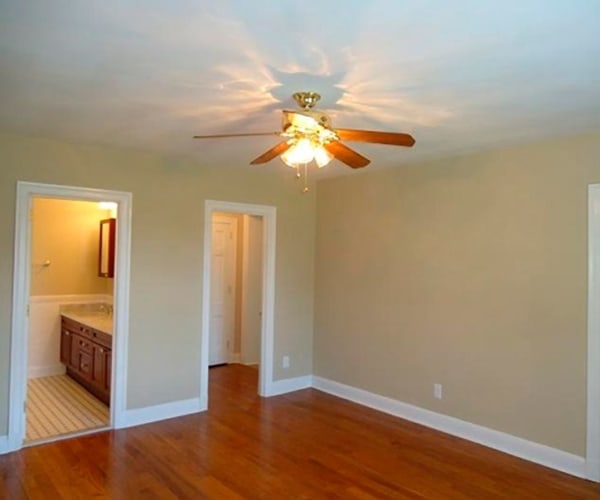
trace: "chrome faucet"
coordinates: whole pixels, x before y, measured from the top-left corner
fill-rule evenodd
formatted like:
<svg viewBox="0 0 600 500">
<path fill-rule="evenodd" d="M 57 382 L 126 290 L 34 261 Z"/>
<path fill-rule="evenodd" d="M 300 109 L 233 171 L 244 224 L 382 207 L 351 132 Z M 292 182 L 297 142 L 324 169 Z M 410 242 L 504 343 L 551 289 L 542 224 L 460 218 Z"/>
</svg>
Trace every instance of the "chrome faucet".
<svg viewBox="0 0 600 500">
<path fill-rule="evenodd" d="M 102 303 L 99 308 L 101 312 L 103 312 L 107 314 L 108 316 L 112 317 L 114 309 L 113 305 L 112 304 L 108 304 Z"/>
</svg>

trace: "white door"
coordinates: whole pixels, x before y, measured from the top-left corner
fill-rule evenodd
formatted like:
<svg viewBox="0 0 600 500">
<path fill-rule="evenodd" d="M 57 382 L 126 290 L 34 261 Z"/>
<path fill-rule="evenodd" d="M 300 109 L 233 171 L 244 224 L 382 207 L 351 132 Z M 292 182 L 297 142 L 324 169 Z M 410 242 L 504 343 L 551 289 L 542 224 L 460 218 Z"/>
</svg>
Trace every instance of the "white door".
<svg viewBox="0 0 600 500">
<path fill-rule="evenodd" d="M 212 221 L 212 230 L 210 304 L 209 361 L 210 366 L 229 362 L 230 347 L 233 337 L 235 302 L 235 271 L 237 235 L 237 218 L 223 215 L 214 215 Z"/>
</svg>

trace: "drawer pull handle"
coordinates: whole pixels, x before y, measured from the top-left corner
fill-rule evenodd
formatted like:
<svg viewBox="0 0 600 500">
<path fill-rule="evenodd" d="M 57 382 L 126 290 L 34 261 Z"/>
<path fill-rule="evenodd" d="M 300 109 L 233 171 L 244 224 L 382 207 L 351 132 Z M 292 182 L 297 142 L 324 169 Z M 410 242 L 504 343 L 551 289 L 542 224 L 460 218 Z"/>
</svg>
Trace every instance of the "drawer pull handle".
<svg viewBox="0 0 600 500">
<path fill-rule="evenodd" d="M 65 336 L 69 336 L 71 334 L 67 331 L 65 331 L 63 332 Z"/>
<path fill-rule="evenodd" d="M 102 348 L 101 347 L 99 351 L 101 352 L 99 353 L 104 353 L 104 349 Z"/>
</svg>

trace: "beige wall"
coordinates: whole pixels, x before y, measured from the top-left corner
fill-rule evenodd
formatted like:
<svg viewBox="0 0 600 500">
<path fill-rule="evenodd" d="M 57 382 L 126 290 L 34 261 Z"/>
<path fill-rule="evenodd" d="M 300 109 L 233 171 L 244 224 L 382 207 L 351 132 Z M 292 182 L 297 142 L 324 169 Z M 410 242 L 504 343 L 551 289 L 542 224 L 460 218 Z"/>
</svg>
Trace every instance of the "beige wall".
<svg viewBox="0 0 600 500">
<path fill-rule="evenodd" d="M 263 217 L 244 215 L 244 267 L 242 287 L 242 310 L 240 355 L 243 364 L 260 364 L 261 344 L 262 312 L 263 307 L 262 300 L 263 256 Z"/>
<path fill-rule="evenodd" d="M 32 203 L 31 234 L 31 272 L 30 295 L 87 294 L 102 294 L 112 289 L 112 279 L 98 277 L 99 227 L 99 221 L 107 217 L 107 210 L 99 208 L 98 203 L 79 201 L 42 198 L 35 198 Z M 51 262 L 49 266 L 43 265 L 47 261 Z"/>
<path fill-rule="evenodd" d="M 600 181 L 600 133 L 518 147 L 493 152 L 322 181 L 318 184 L 317 219 L 314 361 L 315 374 L 580 455 L 585 453 L 587 249 L 587 185 Z M 433 399 L 433 383 L 443 383 L 443 400 Z"/>
<path fill-rule="evenodd" d="M 297 184 L 287 169 L 252 169 L 244 164 L 236 168 L 225 165 L 210 167 L 201 164 L 201 153 L 196 163 L 173 160 L 150 154 L 97 147 L 84 146 L 2 134 L 0 141 L 2 164 L 0 171 L 0 282 L 0 436 L 7 432 L 10 329 L 16 189 L 17 180 L 128 191 L 133 194 L 128 387 L 127 408 L 137 408 L 200 396 L 200 336 L 201 322 L 204 200 L 211 199 L 263 204 L 277 206 L 277 241 L 275 319 L 275 360 L 288 353 L 292 359 L 292 368 L 283 371 L 277 361 L 274 365 L 275 379 L 306 375 L 312 372 L 313 283 L 315 199 L 313 194 L 299 196 Z"/>
</svg>

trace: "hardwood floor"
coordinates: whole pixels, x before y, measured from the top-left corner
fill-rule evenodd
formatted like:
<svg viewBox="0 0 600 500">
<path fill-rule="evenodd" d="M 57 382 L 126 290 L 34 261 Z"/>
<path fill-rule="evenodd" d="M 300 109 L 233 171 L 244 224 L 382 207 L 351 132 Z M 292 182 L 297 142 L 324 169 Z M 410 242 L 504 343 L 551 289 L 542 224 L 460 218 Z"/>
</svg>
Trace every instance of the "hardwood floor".
<svg viewBox="0 0 600 500">
<path fill-rule="evenodd" d="M 210 375 L 210 408 L 208 412 L 118 431 L 112 431 L 34 447 L 0 457 L 0 498 L 60 499 L 83 498 L 147 499 L 250 498 L 283 499 L 332 498 L 355 499 L 389 498 L 424 499 L 567 499 L 600 498 L 600 485 L 575 478 L 433 430 L 377 412 L 311 389 L 267 399 L 256 396 L 257 370 L 239 365 L 211 369 Z"/>
</svg>

